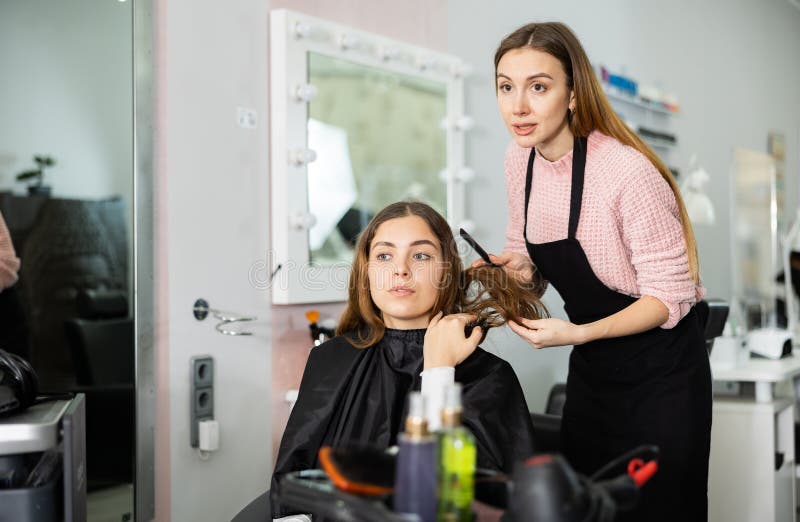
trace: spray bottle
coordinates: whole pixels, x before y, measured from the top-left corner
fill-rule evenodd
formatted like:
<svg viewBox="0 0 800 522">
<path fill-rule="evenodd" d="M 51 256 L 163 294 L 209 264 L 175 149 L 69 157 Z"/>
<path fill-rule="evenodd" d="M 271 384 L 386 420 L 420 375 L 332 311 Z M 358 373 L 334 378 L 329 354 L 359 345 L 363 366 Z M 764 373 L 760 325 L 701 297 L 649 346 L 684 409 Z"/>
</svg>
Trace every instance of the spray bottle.
<svg viewBox="0 0 800 522">
<path fill-rule="evenodd" d="M 462 402 L 461 398 L 462 388 L 460 384 L 456 383 L 446 388 L 444 408 L 442 410 L 442 430 L 439 436 L 439 499 L 437 517 L 438 522 L 468 522 L 473 519 L 472 504 L 474 493 L 474 476 L 476 469 L 477 452 L 475 438 L 462 424 Z"/>
<path fill-rule="evenodd" d="M 423 396 L 418 392 L 411 392 L 409 396 L 409 404 L 404 433 L 399 434 L 398 441 L 399 452 L 397 458 L 394 503 L 394 510 L 399 513 L 416 514 L 422 522 L 435 522 L 437 503 L 437 447 L 436 438 L 429 434 L 425 414 L 425 405 Z"/>
</svg>

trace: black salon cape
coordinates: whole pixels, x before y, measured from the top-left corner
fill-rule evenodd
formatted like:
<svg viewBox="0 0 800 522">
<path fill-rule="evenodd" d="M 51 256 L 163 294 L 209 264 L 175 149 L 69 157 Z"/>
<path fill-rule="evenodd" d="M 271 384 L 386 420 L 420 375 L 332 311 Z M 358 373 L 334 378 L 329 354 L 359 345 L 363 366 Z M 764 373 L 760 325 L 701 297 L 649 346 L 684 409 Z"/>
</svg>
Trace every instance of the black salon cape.
<svg viewBox="0 0 800 522">
<path fill-rule="evenodd" d="M 423 342 L 425 330 L 389 330 L 382 340 L 372 347 L 361 349 L 353 347 L 344 336 L 338 336 L 312 350 L 304 372 L 297 401 L 293 409 L 281 442 L 271 486 L 271 501 L 273 517 L 284 516 L 292 512 L 282 510 L 277 501 L 278 484 L 282 475 L 292 471 L 319 468 L 318 451 L 324 445 L 339 446 L 351 443 L 387 447 L 396 444 L 397 434 L 402 430 L 408 392 L 420 389 L 423 360 Z M 533 454 L 533 431 L 527 405 L 517 377 L 509 363 L 477 347 L 473 354 L 455 368 L 455 381 L 463 385 L 463 424 L 475 435 L 478 452 L 478 467 L 510 473 L 515 463 Z"/>
</svg>

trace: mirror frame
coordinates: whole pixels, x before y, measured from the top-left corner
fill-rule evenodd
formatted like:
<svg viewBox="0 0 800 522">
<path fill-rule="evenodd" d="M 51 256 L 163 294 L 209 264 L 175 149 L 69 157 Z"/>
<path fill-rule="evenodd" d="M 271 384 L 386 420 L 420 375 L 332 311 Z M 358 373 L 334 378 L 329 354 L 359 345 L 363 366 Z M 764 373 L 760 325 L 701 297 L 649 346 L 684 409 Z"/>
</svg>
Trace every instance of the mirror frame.
<svg viewBox="0 0 800 522">
<path fill-rule="evenodd" d="M 155 516 L 155 456 L 155 377 L 154 254 L 154 208 L 153 191 L 154 173 L 153 142 L 155 138 L 155 76 L 153 0 L 132 0 L 133 18 L 133 109 L 134 131 L 133 136 L 134 234 L 135 385 L 136 389 L 135 424 L 134 517 L 136 521 L 152 521 Z"/>
<path fill-rule="evenodd" d="M 472 126 L 472 119 L 464 115 L 464 77 L 469 68 L 459 58 L 285 9 L 277 9 L 270 12 L 271 206 L 271 251 L 269 255 L 269 272 L 275 277 L 270 282 L 273 304 L 293 304 L 346 301 L 350 264 L 311 265 L 308 232 L 314 218 L 308 207 L 307 163 L 314 160 L 308 160 L 307 137 L 308 101 L 300 88 L 308 82 L 308 53 L 312 52 L 370 67 L 442 83 L 446 89 L 446 117 L 442 124 L 446 132 L 446 167 L 443 176 L 446 181 L 446 217 L 452 228 L 472 228 L 465 218 L 465 184 L 472 176 L 472 171 L 464 166 L 464 132 Z"/>
</svg>

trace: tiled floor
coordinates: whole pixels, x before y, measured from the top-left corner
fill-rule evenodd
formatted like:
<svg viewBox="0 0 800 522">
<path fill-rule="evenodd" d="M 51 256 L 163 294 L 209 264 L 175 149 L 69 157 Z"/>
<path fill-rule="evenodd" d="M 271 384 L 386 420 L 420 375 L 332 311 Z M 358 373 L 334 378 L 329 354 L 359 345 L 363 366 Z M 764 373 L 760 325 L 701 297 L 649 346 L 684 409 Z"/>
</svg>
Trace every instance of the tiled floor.
<svg viewBox="0 0 800 522">
<path fill-rule="evenodd" d="M 93 491 L 87 495 L 87 502 L 88 522 L 132 522 L 133 504 L 133 485 L 122 485 L 100 490 Z"/>
</svg>

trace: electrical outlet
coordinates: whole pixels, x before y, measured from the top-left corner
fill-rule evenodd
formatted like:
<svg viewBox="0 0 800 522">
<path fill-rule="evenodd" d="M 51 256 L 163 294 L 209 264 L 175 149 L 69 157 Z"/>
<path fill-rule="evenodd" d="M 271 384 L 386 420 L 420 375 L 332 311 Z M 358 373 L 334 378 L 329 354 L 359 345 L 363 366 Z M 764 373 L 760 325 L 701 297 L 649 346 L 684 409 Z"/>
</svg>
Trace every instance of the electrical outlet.
<svg viewBox="0 0 800 522">
<path fill-rule="evenodd" d="M 214 416 L 214 362 L 212 357 L 208 356 L 191 357 L 190 364 L 190 443 L 192 447 L 199 447 L 199 422 L 205 420 L 213 420 Z"/>
<path fill-rule="evenodd" d="M 207 387 L 213 385 L 213 359 L 204 357 L 202 358 L 197 358 L 193 365 L 194 382 L 196 387 Z"/>
<path fill-rule="evenodd" d="M 206 389 L 199 389 L 195 391 L 195 401 L 194 408 L 197 415 L 199 417 L 213 416 L 213 401 L 212 388 Z"/>
</svg>

